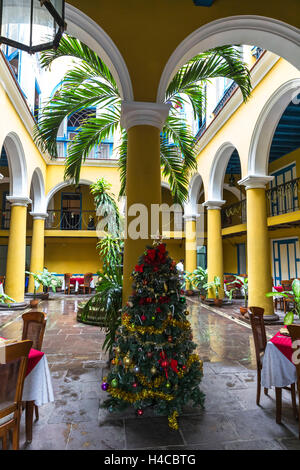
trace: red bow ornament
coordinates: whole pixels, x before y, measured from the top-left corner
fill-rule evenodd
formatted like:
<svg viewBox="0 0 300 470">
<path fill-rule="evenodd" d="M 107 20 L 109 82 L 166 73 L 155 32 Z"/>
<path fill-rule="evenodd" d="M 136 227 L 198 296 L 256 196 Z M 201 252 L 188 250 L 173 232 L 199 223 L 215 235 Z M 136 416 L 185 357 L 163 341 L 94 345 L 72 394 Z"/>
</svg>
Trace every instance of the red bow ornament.
<svg viewBox="0 0 300 470">
<path fill-rule="evenodd" d="M 159 361 L 160 366 L 164 369 L 167 381 L 168 379 L 168 367 L 170 367 L 174 372 L 178 374 L 178 368 L 177 370 L 178 362 L 178 361 L 174 359 L 171 359 L 169 362 L 164 351 L 163 350 L 160 354 L 161 359 Z"/>
</svg>

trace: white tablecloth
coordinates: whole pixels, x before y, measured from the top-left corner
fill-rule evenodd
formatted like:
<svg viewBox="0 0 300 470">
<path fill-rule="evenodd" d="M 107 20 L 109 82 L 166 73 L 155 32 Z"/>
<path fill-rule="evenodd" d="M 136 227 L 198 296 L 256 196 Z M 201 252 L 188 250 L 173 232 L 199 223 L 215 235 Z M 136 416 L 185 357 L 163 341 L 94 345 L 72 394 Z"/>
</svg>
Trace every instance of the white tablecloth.
<svg viewBox="0 0 300 470">
<path fill-rule="evenodd" d="M 95 284 L 93 278 L 90 283 L 90 286 L 92 289 L 95 288 Z M 78 292 L 79 286 L 78 280 L 77 282 L 76 280 L 75 287 L 75 292 Z M 61 290 L 62 289 L 64 292 L 65 288 L 65 282 L 63 278 Z"/>
<path fill-rule="evenodd" d="M 267 344 L 264 356 L 263 357 L 263 365 L 261 377 L 261 382 L 262 386 L 266 388 L 277 387 L 283 387 L 288 386 L 297 381 L 296 369 L 293 363 L 288 359 L 285 356 L 270 340 Z"/>
<path fill-rule="evenodd" d="M 27 376 L 25 379 L 24 384 L 22 399 L 24 401 L 35 401 L 36 406 L 41 406 L 50 402 L 54 402 L 54 396 L 50 372 L 46 355 L 44 355 L 38 363 Z"/>
</svg>

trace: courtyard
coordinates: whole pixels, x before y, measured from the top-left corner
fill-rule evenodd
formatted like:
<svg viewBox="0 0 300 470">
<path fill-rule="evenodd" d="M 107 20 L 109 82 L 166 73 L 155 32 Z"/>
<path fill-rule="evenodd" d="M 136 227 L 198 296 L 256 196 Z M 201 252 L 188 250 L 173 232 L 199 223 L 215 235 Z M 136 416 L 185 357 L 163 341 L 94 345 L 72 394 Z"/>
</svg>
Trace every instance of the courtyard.
<svg viewBox="0 0 300 470">
<path fill-rule="evenodd" d="M 164 417 L 153 417 L 148 411 L 138 419 L 130 407 L 125 413 L 111 414 L 99 408 L 99 402 L 105 398 L 106 393 L 101 390 L 101 381 L 107 366 L 107 357 L 101 349 L 105 334 L 97 327 L 81 324 L 76 321 L 77 304 L 85 297 L 79 295 L 67 296 L 60 294 L 51 294 L 51 300 L 41 302 L 39 310 L 43 310 L 47 315 L 47 326 L 43 346 L 49 363 L 56 402 L 40 407 L 40 420 L 34 422 L 32 444 L 25 444 L 24 415 L 21 422 L 20 448 L 31 450 L 124 450 L 137 449 L 197 450 L 269 450 L 300 449 L 298 435 L 298 424 L 293 417 L 289 393 L 284 390 L 282 426 L 275 423 L 275 390 L 269 392 L 269 396 L 262 395 L 260 408 L 256 406 L 256 370 L 254 346 L 250 326 L 234 319 L 227 318 L 207 309 L 195 300 L 189 301 L 190 319 L 193 327 L 194 339 L 198 346 L 197 351 L 204 363 L 204 374 L 200 387 L 206 394 L 205 411 L 187 407 L 184 414 L 179 420 L 180 431 L 170 430 Z M 4 315 L 1 321 L 0 335 L 19 339 L 22 329 L 21 316 L 9 321 L 4 320 Z M 269 338 L 280 328 L 276 325 L 266 327 Z"/>
</svg>

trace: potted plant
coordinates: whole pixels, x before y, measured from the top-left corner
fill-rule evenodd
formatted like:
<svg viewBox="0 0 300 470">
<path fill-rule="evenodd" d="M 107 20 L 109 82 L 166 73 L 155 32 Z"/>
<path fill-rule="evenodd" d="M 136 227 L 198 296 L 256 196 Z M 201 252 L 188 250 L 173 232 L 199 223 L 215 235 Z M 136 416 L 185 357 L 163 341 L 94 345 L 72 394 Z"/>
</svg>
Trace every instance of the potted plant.
<svg viewBox="0 0 300 470">
<path fill-rule="evenodd" d="M 270 292 L 266 294 L 267 297 L 276 296 L 281 296 L 289 299 L 289 298 L 293 297 L 294 307 L 294 309 L 286 314 L 284 319 L 284 323 L 285 325 L 289 325 L 293 323 L 295 313 L 300 319 L 300 281 L 299 279 L 295 279 L 292 284 L 292 291 L 276 292 Z"/>
<path fill-rule="evenodd" d="M 208 281 L 208 277 L 207 270 L 199 266 L 199 267 L 194 270 L 192 274 L 192 284 L 195 286 L 199 293 L 201 300 L 205 300 L 207 292 L 207 290 L 205 287 Z"/>
<path fill-rule="evenodd" d="M 244 300 L 244 306 L 240 306 L 240 311 L 241 315 L 245 315 L 248 311 L 248 278 L 241 276 L 235 276 L 236 281 L 240 284 L 240 286 L 242 289 Z"/>
<path fill-rule="evenodd" d="M 49 295 L 49 289 L 51 288 L 54 293 L 56 292 L 56 289 L 62 285 L 62 280 L 58 278 L 56 273 L 50 272 L 45 268 L 44 267 L 43 271 L 38 273 L 38 278 L 40 282 L 43 287 L 44 291 L 42 295 L 42 299 L 44 300 L 48 299 Z"/>
<path fill-rule="evenodd" d="M 193 273 L 185 272 L 184 276 L 184 280 L 186 281 L 187 290 L 186 288 L 185 293 L 187 296 L 191 296 L 194 295 L 193 284 Z"/>
<path fill-rule="evenodd" d="M 221 280 L 219 276 L 214 276 L 214 280 L 211 282 L 206 283 L 204 286 L 207 290 L 211 289 L 214 293 L 214 304 L 219 307 L 222 305 L 222 299 L 220 298 L 221 284 Z"/>
</svg>

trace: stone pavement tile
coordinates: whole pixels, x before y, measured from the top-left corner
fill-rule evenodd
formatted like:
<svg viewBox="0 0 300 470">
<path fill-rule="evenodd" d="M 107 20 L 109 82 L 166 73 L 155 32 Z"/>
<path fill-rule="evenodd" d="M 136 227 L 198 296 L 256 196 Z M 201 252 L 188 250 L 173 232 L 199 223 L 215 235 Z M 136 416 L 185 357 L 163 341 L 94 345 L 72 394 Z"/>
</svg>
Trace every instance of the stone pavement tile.
<svg viewBox="0 0 300 470">
<path fill-rule="evenodd" d="M 44 424 L 37 428 L 34 427 L 33 434 L 33 439 L 31 444 L 24 443 L 25 437 L 25 433 L 21 432 L 20 441 L 20 449 L 35 450 L 65 450 L 69 436 L 71 427 L 71 423 L 63 423 L 59 424 Z"/>
<path fill-rule="evenodd" d="M 240 364 L 236 361 L 222 361 L 220 362 L 209 363 L 209 368 L 217 374 L 227 374 L 247 372 L 249 370 Z"/>
<path fill-rule="evenodd" d="M 74 381 L 87 382 L 99 381 L 99 385 L 101 385 L 100 381 L 101 379 L 101 371 L 100 367 L 98 368 L 82 368 L 77 367 L 75 368 L 68 368 L 68 370 L 64 380 L 66 383 Z"/>
<path fill-rule="evenodd" d="M 243 380 L 239 375 L 235 374 L 217 374 L 215 375 L 204 376 L 200 385 L 201 389 L 206 393 L 210 393 L 210 391 L 217 388 L 221 389 L 225 394 L 228 390 L 237 389 L 245 389 L 248 387 Z"/>
<path fill-rule="evenodd" d="M 228 418 L 222 413 L 209 413 L 205 411 L 196 416 L 186 417 L 181 417 L 179 420 L 180 429 L 186 444 L 190 446 L 207 443 L 211 444 L 221 443 L 225 441 L 238 440 L 238 435 Z"/>
<path fill-rule="evenodd" d="M 234 428 L 240 440 L 272 439 L 294 437 L 294 435 L 282 418 L 282 424 L 278 425 L 275 420 L 275 410 L 273 411 L 265 409 L 265 410 L 257 408 L 256 410 L 247 410 L 240 412 L 233 412 L 229 415 L 227 415 L 227 419 L 229 419 L 231 424 Z M 231 440 L 230 438 L 225 440 Z"/>
<path fill-rule="evenodd" d="M 300 440 L 297 438 L 293 438 L 289 439 L 283 439 L 279 441 L 283 448 L 287 450 L 300 450 Z"/>
<path fill-rule="evenodd" d="M 267 396 L 264 394 L 263 387 L 261 391 L 260 404 L 259 408 L 256 404 L 256 384 L 255 387 L 250 387 L 246 390 L 236 390 L 232 391 L 232 396 L 233 394 L 235 400 L 241 403 L 243 409 L 253 410 L 260 409 L 270 409 L 275 413 L 276 409 L 275 394 L 274 390 L 270 389 Z M 282 404 L 283 408 L 291 408 L 291 397 L 289 393 L 283 390 L 282 399 Z"/>
<path fill-rule="evenodd" d="M 70 401 L 67 399 L 63 399 L 59 400 L 56 400 L 54 408 L 48 420 L 49 424 L 65 423 L 92 422 L 97 422 L 98 415 L 99 401 L 98 399 L 87 399 Z"/>
<path fill-rule="evenodd" d="M 72 424 L 71 430 L 67 446 L 67 450 L 121 450 L 125 448 L 125 433 L 123 420 L 117 420 L 102 426 L 95 423 L 80 423 Z"/>
<path fill-rule="evenodd" d="M 200 389 L 206 394 L 205 401 L 204 405 L 207 412 L 223 412 L 236 411 L 245 409 L 241 401 L 237 399 L 235 390 L 224 390 L 217 387 L 209 390 L 204 389 L 200 383 Z M 190 414 L 196 414 L 199 412 L 192 408 Z M 244 390 L 240 391 L 244 393 Z"/>
<path fill-rule="evenodd" d="M 225 443 L 223 445 L 226 451 L 227 450 L 283 450 L 283 447 L 275 440 L 261 439 L 259 440 L 255 440 L 237 441 Z"/>
<path fill-rule="evenodd" d="M 161 418 L 129 419 L 125 419 L 125 425 L 126 447 L 128 449 L 133 449 L 154 448 L 166 446 L 170 446 L 184 444 L 180 431 L 174 431 L 169 428 L 166 416 Z"/>
</svg>

